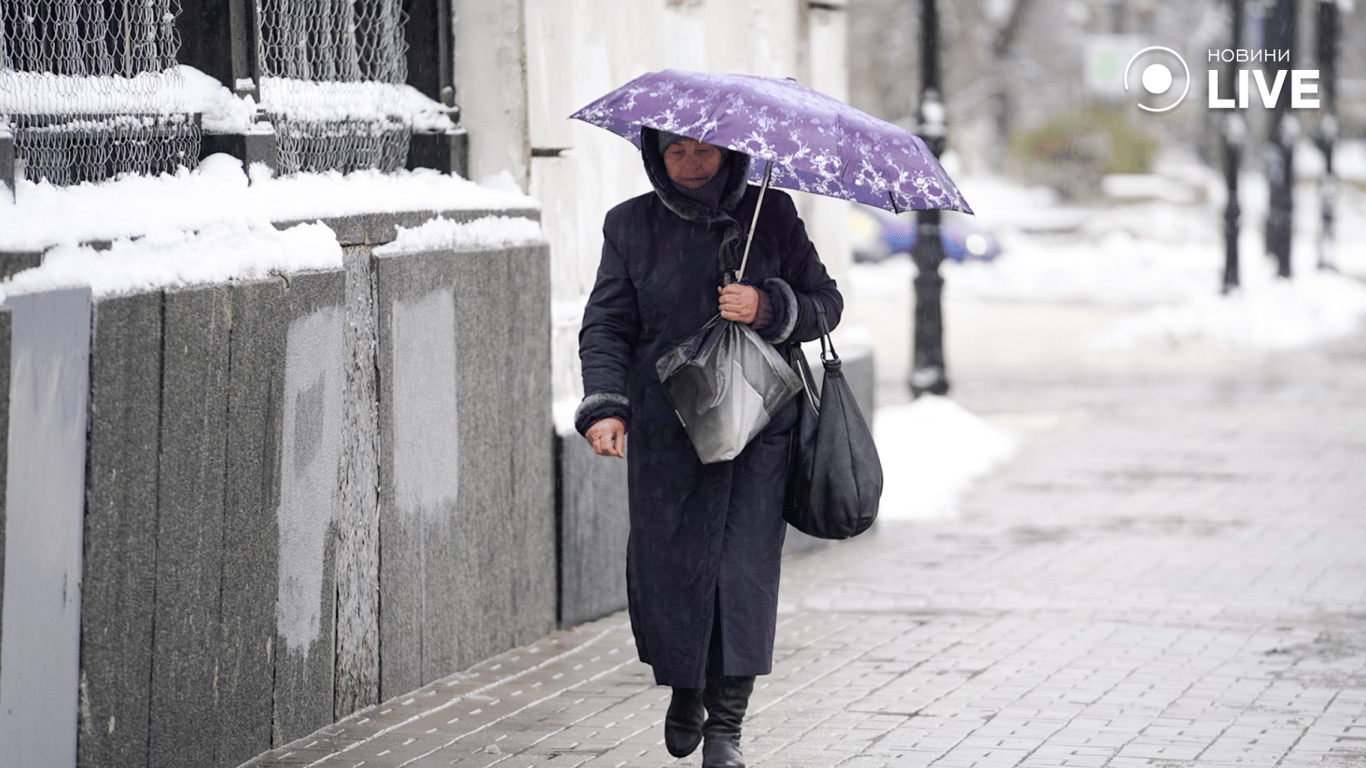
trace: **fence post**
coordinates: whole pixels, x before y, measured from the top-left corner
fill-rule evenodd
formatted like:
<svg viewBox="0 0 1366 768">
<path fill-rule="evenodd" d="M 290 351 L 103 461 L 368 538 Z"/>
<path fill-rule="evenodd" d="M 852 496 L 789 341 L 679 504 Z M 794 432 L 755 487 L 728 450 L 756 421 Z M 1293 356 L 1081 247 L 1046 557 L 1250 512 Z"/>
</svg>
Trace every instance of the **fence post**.
<svg viewBox="0 0 1366 768">
<path fill-rule="evenodd" d="M 444 105 L 453 122 L 458 124 L 460 111 L 457 105 L 454 81 L 454 39 L 452 31 L 452 12 L 450 0 L 412 0 L 405 6 L 409 16 L 404 33 L 407 44 L 407 83 L 428 97 Z M 468 177 L 468 134 L 464 128 L 458 127 L 450 132 L 414 132 L 410 141 L 407 168 L 430 168 L 464 177 Z"/>
<path fill-rule="evenodd" d="M 7 126 L 0 126 L 0 184 L 4 189 L 0 194 L 4 194 L 12 203 L 15 199 L 19 175 L 17 171 L 14 136 Z"/>
<path fill-rule="evenodd" d="M 177 28 L 181 36 L 180 61 L 215 78 L 239 97 L 249 96 L 259 104 L 261 68 L 258 52 L 258 21 L 256 17 L 256 3 L 252 0 L 201 0 L 186 4 L 177 20 Z M 216 153 L 227 153 L 242 160 L 245 168 L 261 163 L 279 172 L 278 147 L 273 129 L 259 118 L 254 128 L 243 134 L 203 134 L 201 141 L 200 158 Z"/>
</svg>

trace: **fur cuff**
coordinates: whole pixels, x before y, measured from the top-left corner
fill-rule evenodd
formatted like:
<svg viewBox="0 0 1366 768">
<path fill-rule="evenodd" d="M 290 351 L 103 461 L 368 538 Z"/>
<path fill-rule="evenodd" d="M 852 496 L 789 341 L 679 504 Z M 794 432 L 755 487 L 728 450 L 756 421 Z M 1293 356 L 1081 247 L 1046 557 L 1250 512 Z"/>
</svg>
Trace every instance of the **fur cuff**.
<svg viewBox="0 0 1366 768">
<path fill-rule="evenodd" d="M 775 336 L 771 338 L 765 335 L 771 343 L 776 345 L 785 342 L 790 338 L 796 327 L 800 312 L 796 294 L 787 282 L 780 278 L 774 278 L 766 279 L 762 284 L 769 296 L 778 296 L 783 308 L 773 307 L 773 314 L 775 318 L 781 318 L 781 325 L 777 327 L 771 327 L 766 330 Z"/>
<path fill-rule="evenodd" d="M 630 419 L 630 406 L 628 398 L 623 395 L 612 393 L 600 393 L 586 396 L 576 410 L 574 418 L 575 429 L 582 435 L 586 433 L 587 429 L 600 420 L 613 417 L 621 419 L 629 431 Z"/>
</svg>

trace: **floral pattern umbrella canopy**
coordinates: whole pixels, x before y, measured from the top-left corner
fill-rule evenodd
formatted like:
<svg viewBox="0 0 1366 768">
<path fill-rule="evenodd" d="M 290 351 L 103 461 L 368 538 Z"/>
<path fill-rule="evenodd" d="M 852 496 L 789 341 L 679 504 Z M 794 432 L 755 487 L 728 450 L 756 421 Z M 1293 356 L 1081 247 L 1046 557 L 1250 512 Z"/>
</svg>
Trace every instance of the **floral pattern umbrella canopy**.
<svg viewBox="0 0 1366 768">
<path fill-rule="evenodd" d="M 570 116 L 611 131 L 639 145 L 639 127 L 644 125 L 738 151 L 772 163 L 771 185 L 859 202 L 899 213 L 908 210 L 941 209 L 973 213 L 962 195 L 921 139 L 902 128 L 876 118 L 791 80 L 732 74 L 706 73 L 671 69 L 647 73 L 601 97 Z M 758 184 L 764 178 L 764 164 L 755 162 L 750 179 Z"/>
</svg>

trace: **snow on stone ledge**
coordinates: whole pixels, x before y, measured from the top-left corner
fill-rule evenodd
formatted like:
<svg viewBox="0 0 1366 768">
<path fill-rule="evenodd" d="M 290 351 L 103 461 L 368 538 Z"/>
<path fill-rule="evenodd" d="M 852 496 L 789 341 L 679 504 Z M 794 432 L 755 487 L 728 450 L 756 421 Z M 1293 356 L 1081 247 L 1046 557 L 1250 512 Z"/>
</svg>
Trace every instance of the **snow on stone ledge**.
<svg viewBox="0 0 1366 768">
<path fill-rule="evenodd" d="M 398 235 L 394 242 L 374 248 L 375 255 L 454 250 L 494 249 L 546 243 L 540 223 L 523 217 L 487 216 L 476 220 L 462 223 L 438 217 L 414 228 L 397 227 Z"/>
<path fill-rule="evenodd" d="M 305 224 L 281 231 L 266 223 L 238 221 L 215 223 L 195 232 L 170 229 L 157 231 L 135 240 L 116 239 L 107 250 L 98 251 L 87 245 L 63 244 L 46 253 L 42 266 L 21 272 L 0 286 L 0 297 L 55 289 L 88 286 L 96 297 L 219 283 L 235 280 L 268 278 L 271 274 L 342 268 L 342 250 L 331 230 L 323 224 Z"/>
<path fill-rule="evenodd" d="M 250 183 L 239 159 L 219 153 L 205 158 L 196 170 L 156 176 L 126 175 L 109 182 L 60 187 L 47 183 L 20 182 L 13 203 L 0 194 L 0 251 L 40 251 L 57 246 L 132 238 L 163 230 L 197 231 L 221 222 L 273 222 L 306 221 L 359 214 L 459 210 L 537 210 L 540 203 L 520 192 L 509 177 L 499 176 L 480 184 L 427 169 L 394 172 L 359 171 L 344 175 L 335 172 L 274 178 L 263 166 L 252 166 Z"/>
</svg>

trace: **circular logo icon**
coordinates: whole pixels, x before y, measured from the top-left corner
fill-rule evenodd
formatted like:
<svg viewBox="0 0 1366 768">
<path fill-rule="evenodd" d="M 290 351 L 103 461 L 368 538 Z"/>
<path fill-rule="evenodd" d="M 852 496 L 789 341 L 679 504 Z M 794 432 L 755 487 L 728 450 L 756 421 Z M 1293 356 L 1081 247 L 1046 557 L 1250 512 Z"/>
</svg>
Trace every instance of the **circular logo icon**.
<svg viewBox="0 0 1366 768">
<path fill-rule="evenodd" d="M 1143 103 L 1138 103 L 1139 108 L 1152 112 L 1165 112 L 1179 105 L 1188 93 L 1190 85 L 1190 73 L 1185 61 L 1175 50 L 1162 46 L 1149 46 L 1138 51 L 1128 60 L 1123 75 L 1124 87 L 1127 92 L 1130 87 L 1130 73 L 1139 57 L 1148 52 L 1160 52 L 1146 58 L 1170 58 L 1180 65 L 1183 75 L 1184 88 L 1171 104 L 1160 107 L 1149 106 Z M 1161 96 L 1171 91 L 1175 78 L 1171 68 L 1160 61 L 1154 61 L 1144 66 L 1140 74 L 1139 81 L 1144 91 L 1153 96 Z"/>
</svg>

